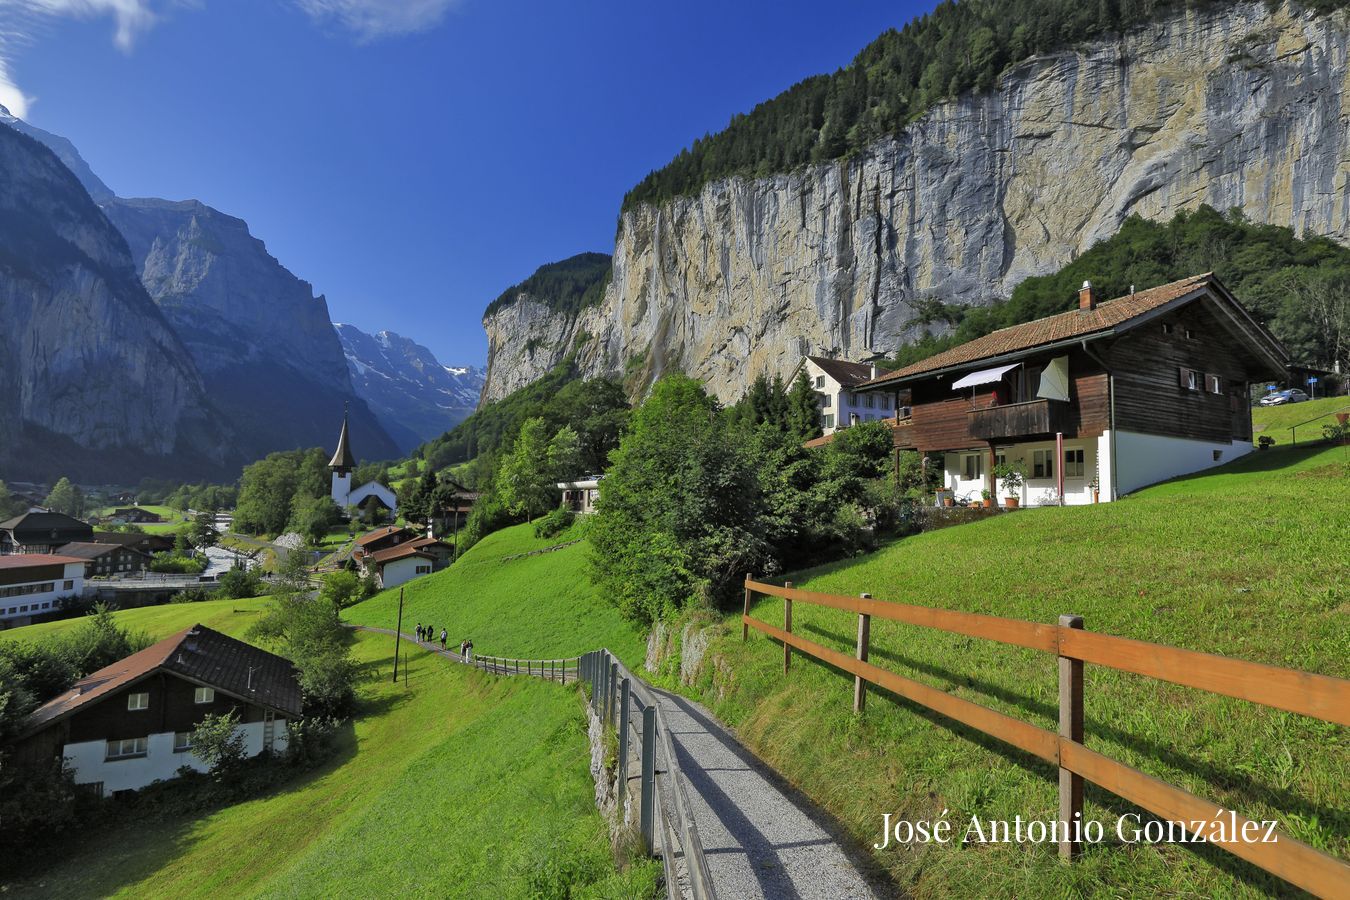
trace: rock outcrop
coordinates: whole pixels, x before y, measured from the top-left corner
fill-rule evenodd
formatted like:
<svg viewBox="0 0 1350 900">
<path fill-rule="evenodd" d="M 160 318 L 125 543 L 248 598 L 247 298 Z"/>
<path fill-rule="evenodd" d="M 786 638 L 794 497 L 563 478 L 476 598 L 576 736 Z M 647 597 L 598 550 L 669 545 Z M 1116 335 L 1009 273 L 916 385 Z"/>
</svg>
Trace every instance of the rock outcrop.
<svg viewBox="0 0 1350 900">
<path fill-rule="evenodd" d="M 384 330 L 372 336 L 349 324 L 334 323 L 333 327 L 341 341 L 352 383 L 357 393 L 367 404 L 388 433 L 405 453 L 451 429 L 475 410 L 484 381 L 484 368 L 471 366 L 454 367 L 442 365 L 428 348 L 393 332 Z"/>
<path fill-rule="evenodd" d="M 1240 206 L 1250 219 L 1350 240 L 1350 22 L 1345 11 L 1318 17 L 1297 6 L 1243 3 L 1194 9 L 1107 42 L 1027 60 L 1003 75 L 995 90 L 940 104 L 901 133 L 856 157 L 768 178 L 731 178 L 708 184 L 698 195 L 628 210 L 621 215 L 610 282 L 600 303 L 563 316 L 527 299 L 500 307 L 484 320 L 491 348 L 484 400 L 499 399 L 575 353 L 584 374 L 624 374 L 635 392 L 669 369 L 701 378 L 722 400 L 734 400 L 760 372 L 787 374 L 807 352 L 857 358 L 873 350 L 888 352 L 916 333 L 916 319 L 925 300 L 979 305 L 1004 297 L 1026 276 L 1054 271 L 1116 229 L 1131 213 L 1161 219 L 1205 203 L 1221 210 Z"/>
<path fill-rule="evenodd" d="M 156 472 L 170 476 L 219 472 L 225 443 L 191 356 L 140 283 L 126 243 L 68 168 L 44 145 L 10 127 L 0 126 L 0 341 L 0 462 L 10 476 L 51 477 L 62 466 L 85 477 Z"/>
</svg>

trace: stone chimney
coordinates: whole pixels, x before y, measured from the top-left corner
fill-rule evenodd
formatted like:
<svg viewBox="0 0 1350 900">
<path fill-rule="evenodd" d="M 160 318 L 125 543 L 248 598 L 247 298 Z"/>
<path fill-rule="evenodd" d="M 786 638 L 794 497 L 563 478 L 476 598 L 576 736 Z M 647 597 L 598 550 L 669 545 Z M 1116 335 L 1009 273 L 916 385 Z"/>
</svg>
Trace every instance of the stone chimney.
<svg viewBox="0 0 1350 900">
<path fill-rule="evenodd" d="M 1079 310 L 1084 312 L 1093 310 L 1096 306 L 1096 299 L 1094 290 L 1090 281 L 1085 280 L 1082 285 L 1079 292 Z"/>
<path fill-rule="evenodd" d="M 870 378 L 875 380 L 878 376 L 878 367 L 876 363 L 872 362 L 870 366 Z"/>
</svg>

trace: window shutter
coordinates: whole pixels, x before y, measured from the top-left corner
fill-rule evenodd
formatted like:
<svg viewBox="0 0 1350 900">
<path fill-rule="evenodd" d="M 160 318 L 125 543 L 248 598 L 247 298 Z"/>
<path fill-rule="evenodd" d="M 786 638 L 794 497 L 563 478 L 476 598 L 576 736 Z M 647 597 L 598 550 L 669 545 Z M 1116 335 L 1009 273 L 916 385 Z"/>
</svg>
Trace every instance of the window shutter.
<svg viewBox="0 0 1350 900">
<path fill-rule="evenodd" d="M 1188 376 L 1189 370 L 1183 367 L 1179 369 L 1179 384 L 1182 389 L 1187 389 L 1189 382 Z"/>
</svg>

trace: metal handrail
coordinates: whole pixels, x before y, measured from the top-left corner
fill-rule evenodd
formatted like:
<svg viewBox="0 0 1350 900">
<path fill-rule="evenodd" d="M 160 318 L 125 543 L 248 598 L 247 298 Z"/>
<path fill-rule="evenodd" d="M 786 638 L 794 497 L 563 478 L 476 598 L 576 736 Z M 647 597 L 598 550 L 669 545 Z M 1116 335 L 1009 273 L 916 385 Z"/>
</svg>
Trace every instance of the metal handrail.
<svg viewBox="0 0 1350 900">
<path fill-rule="evenodd" d="M 1341 408 L 1322 413 L 1309 419 L 1291 426 L 1289 428 L 1291 436 L 1291 446 L 1297 446 L 1296 428 L 1303 426 L 1337 414 L 1350 411 L 1350 406 L 1346 406 Z"/>
<path fill-rule="evenodd" d="M 653 812 L 662 811 L 662 858 L 669 900 L 682 900 L 683 895 L 675 874 L 674 838 L 679 838 L 694 900 L 715 900 L 716 895 L 707 867 L 706 858 L 687 794 L 686 778 L 680 766 L 659 705 L 648 684 L 633 673 L 607 649 L 583 656 L 582 677 L 592 682 L 592 705 L 603 722 L 622 728 L 624 710 L 619 706 L 621 695 L 619 684 L 626 680 L 631 698 L 641 712 L 650 708 L 654 714 L 656 742 L 660 744 L 666 763 L 664 775 L 668 780 L 668 792 L 676 821 L 668 822 L 664 814 L 664 805 L 654 796 L 660 791 L 658 779 L 653 779 Z M 610 682 L 610 672 L 619 676 L 622 681 Z M 621 763 L 621 774 L 626 771 L 626 758 Z"/>
</svg>

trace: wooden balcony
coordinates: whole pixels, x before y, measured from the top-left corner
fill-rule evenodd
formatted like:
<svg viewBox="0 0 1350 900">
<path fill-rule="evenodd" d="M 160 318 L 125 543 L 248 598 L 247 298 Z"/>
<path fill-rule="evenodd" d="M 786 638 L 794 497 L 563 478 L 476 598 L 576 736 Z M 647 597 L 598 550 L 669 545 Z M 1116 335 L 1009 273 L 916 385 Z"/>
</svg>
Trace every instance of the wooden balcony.
<svg viewBox="0 0 1350 900">
<path fill-rule="evenodd" d="M 1027 402 L 997 406 L 973 410 L 968 413 L 968 433 L 976 439 L 994 441 L 1049 434 L 1065 430 L 1069 418 L 1068 402 L 1040 399 Z"/>
</svg>

